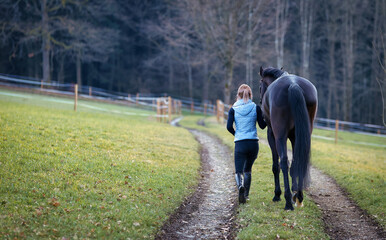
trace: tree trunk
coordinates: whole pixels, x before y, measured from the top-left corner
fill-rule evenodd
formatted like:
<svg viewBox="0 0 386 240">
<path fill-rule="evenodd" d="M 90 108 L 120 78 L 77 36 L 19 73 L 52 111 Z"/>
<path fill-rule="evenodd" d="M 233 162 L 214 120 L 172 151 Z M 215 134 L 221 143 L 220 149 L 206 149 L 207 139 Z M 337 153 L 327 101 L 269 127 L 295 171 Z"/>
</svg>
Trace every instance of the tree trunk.
<svg viewBox="0 0 386 240">
<path fill-rule="evenodd" d="M 48 16 L 46 6 L 46 0 L 42 0 L 41 2 L 42 22 L 42 68 L 43 82 L 49 82 L 50 80 L 50 47 L 51 49 L 50 42 L 50 36 L 48 22 Z"/>
<path fill-rule="evenodd" d="M 36 75 L 35 70 L 35 64 L 36 58 L 33 56 L 29 56 L 27 60 L 27 69 L 28 67 L 27 75 L 31 77 L 35 75 Z M 27 44 L 27 51 L 29 52 L 33 52 L 33 44 Z M 4 72 L 6 71 L 2 71 L 0 72 Z"/>
<path fill-rule="evenodd" d="M 345 57 L 344 58 L 345 67 L 344 90 L 344 121 L 351 121 L 352 113 L 351 114 L 352 108 L 352 94 L 353 82 L 354 60 L 354 39 L 353 18 L 353 14 L 351 8 L 352 4 L 349 4 L 347 12 L 345 16 L 345 26 L 346 32 L 344 40 Z"/>
<path fill-rule="evenodd" d="M 116 60 L 116 54 L 113 54 L 111 61 L 111 66 L 110 64 L 111 69 L 109 83 L 109 88 L 108 86 L 109 91 L 112 91 L 113 89 L 113 87 L 115 80 L 116 67 L 116 63 L 115 58 Z"/>
<path fill-rule="evenodd" d="M 246 84 L 250 86 L 252 90 L 253 77 L 252 54 L 252 32 L 251 28 L 253 11 L 252 12 L 251 0 L 249 0 L 248 3 L 248 22 L 247 45 L 247 50 L 246 73 Z"/>
<path fill-rule="evenodd" d="M 171 53 L 169 52 L 170 54 L 168 54 L 168 79 L 169 87 L 169 91 L 171 94 L 174 90 L 174 69 L 172 61 L 172 58 L 170 56 Z"/>
<path fill-rule="evenodd" d="M 302 77 L 309 78 L 309 71 L 310 51 L 311 39 L 311 35 L 313 20 L 313 4 L 312 6 L 313 1 L 304 0 L 300 0 L 300 17 L 301 27 L 302 49 L 302 56 L 301 63 L 302 69 L 301 71 Z"/>
<path fill-rule="evenodd" d="M 278 0 L 276 1 L 275 22 L 275 47 L 277 62 L 277 67 L 279 68 L 283 67 L 284 59 L 284 48 L 285 36 L 287 28 L 288 12 L 288 5 L 287 0 Z"/>
<path fill-rule="evenodd" d="M 76 75 L 77 79 L 78 89 L 81 89 L 82 83 L 82 71 L 81 66 L 82 68 L 81 63 L 81 51 L 79 50 L 77 55 L 76 64 Z"/>
<path fill-rule="evenodd" d="M 331 120 L 332 104 L 332 96 L 336 97 L 336 84 L 337 86 L 335 79 L 335 39 L 333 38 L 329 38 L 329 71 L 328 90 L 327 110 L 327 118 Z M 336 32 L 332 28 L 333 33 Z M 334 100 L 336 101 L 335 97 Z M 334 94 L 332 93 L 335 92 Z"/>
<path fill-rule="evenodd" d="M 276 62 L 277 66 L 275 67 L 279 67 L 279 69 L 281 65 L 282 66 L 283 61 L 281 57 L 280 59 L 280 51 L 279 47 L 280 37 L 280 25 L 279 21 L 280 17 L 280 5 L 277 4 L 280 4 L 280 0 L 277 0 L 275 15 L 275 47 L 277 63 Z"/>
<path fill-rule="evenodd" d="M 187 53 L 187 60 L 188 76 L 188 80 L 189 96 L 192 100 L 193 98 L 193 84 L 192 73 L 192 69 L 190 61 L 190 51 L 191 51 L 189 47 L 188 46 Z"/>
<path fill-rule="evenodd" d="M 208 71 L 209 65 L 208 67 L 209 63 L 206 59 L 204 62 L 204 71 L 203 84 L 202 101 L 204 102 L 208 100 L 208 94 L 210 78 L 209 77 L 209 69 Z"/>
<path fill-rule="evenodd" d="M 61 84 L 65 83 L 64 82 L 64 57 L 59 57 L 58 61 L 59 67 L 58 71 L 57 72 L 57 81 Z"/>
<path fill-rule="evenodd" d="M 231 59 L 228 65 L 227 63 L 227 79 L 224 90 L 224 100 L 226 104 L 230 104 L 231 102 L 231 89 L 233 78 L 233 63 Z"/>
<path fill-rule="evenodd" d="M 337 93 L 337 84 L 335 74 L 336 69 L 335 68 L 335 48 L 336 40 L 335 36 L 336 32 L 336 24 L 335 19 L 336 10 L 331 7 L 327 6 L 326 9 L 327 32 L 328 36 L 328 41 L 329 63 L 329 74 L 328 85 L 327 92 L 328 90 L 327 107 L 327 119 L 335 118 L 335 119 L 339 117 L 336 114 L 332 115 L 333 111 L 333 107 L 335 106 L 334 110 L 337 109 L 337 104 L 338 102 L 336 98 L 337 96 L 336 91 Z M 333 102 L 334 100 L 334 104 L 332 104 Z"/>
<path fill-rule="evenodd" d="M 385 1 L 377 0 L 375 4 L 375 9 L 373 27 L 372 46 L 371 71 L 371 75 L 370 88 L 373 87 L 379 88 L 380 93 L 382 101 L 382 122 L 384 126 L 386 126 L 385 115 L 386 110 L 385 101 L 386 86 L 384 77 L 386 74 L 385 68 L 382 68 L 382 60 L 380 57 L 382 54 L 382 52 L 378 52 L 383 50 L 383 54 L 384 58 L 386 58 L 386 47 L 383 46 L 385 33 L 382 29 L 382 22 L 384 22 L 385 18 L 382 14 L 386 9 Z M 374 104 L 368 104 L 369 112 L 370 113 L 367 122 L 378 122 L 379 117 L 378 107 L 374 106 Z M 384 64 L 386 63 L 386 59 L 382 59 Z M 368 96 L 369 100 L 372 96 Z"/>
</svg>

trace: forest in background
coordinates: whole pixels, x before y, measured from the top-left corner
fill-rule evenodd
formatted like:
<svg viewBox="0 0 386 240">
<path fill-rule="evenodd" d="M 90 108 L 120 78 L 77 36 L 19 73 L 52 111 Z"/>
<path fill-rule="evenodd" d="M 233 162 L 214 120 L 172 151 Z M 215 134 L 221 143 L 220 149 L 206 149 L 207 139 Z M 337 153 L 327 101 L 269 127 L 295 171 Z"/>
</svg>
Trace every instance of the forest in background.
<svg viewBox="0 0 386 240">
<path fill-rule="evenodd" d="M 246 83 L 253 87 L 254 101 L 259 102 L 259 67 L 274 66 L 304 77 L 313 82 L 318 90 L 319 100 L 318 117 L 373 124 L 385 125 L 384 114 L 385 110 L 384 97 L 386 90 L 386 46 L 386 0 L 318 0 L 314 1 L 300 0 L 132 0 L 0 0 L 0 73 L 37 78 L 46 82 L 75 83 L 103 88 L 112 91 L 134 93 L 165 93 L 173 96 L 194 98 L 214 102 L 217 98 L 232 104 L 239 84 Z"/>
</svg>

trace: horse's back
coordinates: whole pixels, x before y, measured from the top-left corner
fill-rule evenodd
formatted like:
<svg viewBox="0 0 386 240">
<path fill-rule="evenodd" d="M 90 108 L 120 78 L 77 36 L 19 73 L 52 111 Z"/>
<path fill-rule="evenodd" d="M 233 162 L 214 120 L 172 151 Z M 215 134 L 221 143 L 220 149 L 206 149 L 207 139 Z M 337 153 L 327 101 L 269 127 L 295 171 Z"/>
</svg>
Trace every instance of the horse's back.
<svg viewBox="0 0 386 240">
<path fill-rule="evenodd" d="M 271 104 L 277 104 L 282 106 L 287 105 L 288 93 L 288 89 L 291 84 L 298 84 L 303 91 L 303 94 L 307 105 L 317 104 L 317 91 L 315 87 L 308 79 L 304 78 L 294 75 L 289 74 L 279 78 L 272 83 L 267 90 L 269 93 Z"/>
<path fill-rule="evenodd" d="M 288 91 L 289 87 L 293 84 L 298 84 L 303 91 L 303 94 L 307 107 L 309 113 L 309 117 L 311 122 L 311 127 L 316 114 L 317 106 L 318 102 L 317 97 L 317 91 L 314 85 L 307 79 L 294 75 L 289 74 L 279 78 L 272 83 L 268 88 L 265 94 L 265 98 L 263 101 L 263 113 L 271 126 L 271 119 L 276 119 L 276 121 L 280 119 L 280 123 L 276 125 L 292 128 L 294 125 L 292 115 L 290 111 L 290 104 L 288 100 Z"/>
</svg>

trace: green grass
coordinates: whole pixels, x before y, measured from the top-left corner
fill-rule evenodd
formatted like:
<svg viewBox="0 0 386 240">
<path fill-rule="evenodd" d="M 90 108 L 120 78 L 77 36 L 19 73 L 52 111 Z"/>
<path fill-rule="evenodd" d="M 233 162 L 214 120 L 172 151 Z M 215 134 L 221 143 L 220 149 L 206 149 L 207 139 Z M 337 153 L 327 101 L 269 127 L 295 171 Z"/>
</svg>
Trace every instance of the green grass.
<svg viewBox="0 0 386 240">
<path fill-rule="evenodd" d="M 322 141 L 312 138 L 312 164 L 336 179 L 339 185 L 346 189 L 350 196 L 361 208 L 366 210 L 371 215 L 386 229 L 386 218 L 385 220 L 386 204 L 385 198 L 386 192 L 386 148 L 357 145 L 349 145 L 346 143 L 338 143 Z M 369 140 L 372 136 L 366 136 Z M 373 143 L 378 139 L 372 139 Z"/>
<path fill-rule="evenodd" d="M 384 136 L 378 135 L 380 136 L 361 134 L 344 131 L 339 131 L 338 134 L 338 143 L 342 145 L 355 146 L 361 146 L 365 148 L 386 148 L 386 137 Z M 335 139 L 335 131 L 331 130 L 314 129 L 313 131 L 313 135 L 321 136 L 326 137 L 331 139 Z M 331 141 L 321 140 L 323 139 L 318 139 L 318 140 L 331 143 Z"/>
<path fill-rule="evenodd" d="M 282 201 L 277 203 L 271 202 L 274 195 L 274 184 L 273 179 L 271 153 L 269 147 L 260 143 L 259 155 L 252 169 L 252 182 L 250 196 L 250 201 L 246 204 L 239 207 L 236 221 L 241 230 L 237 233 L 237 239 L 276 239 L 278 235 L 282 239 L 328 239 L 328 236 L 324 233 L 323 226 L 321 219 L 321 213 L 313 202 L 305 195 L 305 207 L 291 211 L 284 211 L 284 199 L 282 195 Z M 186 117 L 181 121 L 181 125 L 202 130 L 219 137 L 224 143 L 232 149 L 234 148 L 233 136 L 227 132 L 225 126 L 217 124 L 214 117 L 208 118 L 205 120 L 206 127 L 198 126 L 195 123 L 204 116 L 196 116 L 192 117 Z M 258 129 L 258 136 L 265 137 L 266 130 L 262 130 Z M 283 184 L 283 178 L 280 183 Z"/>
<path fill-rule="evenodd" d="M 28 94 L 22 97 L 0 94 L 0 239 L 36 238 L 71 239 L 81 238 L 112 239 L 136 239 L 153 238 L 171 212 L 176 209 L 197 182 L 198 171 L 200 164 L 198 151 L 199 145 L 187 130 L 155 122 L 151 117 L 136 115 L 126 115 L 122 112 L 153 114 L 152 112 L 108 104 L 80 101 L 82 103 L 103 109 L 103 111 L 80 106 L 77 113 L 73 111 L 73 105 L 65 103 L 68 99 L 55 98 Z"/>
</svg>

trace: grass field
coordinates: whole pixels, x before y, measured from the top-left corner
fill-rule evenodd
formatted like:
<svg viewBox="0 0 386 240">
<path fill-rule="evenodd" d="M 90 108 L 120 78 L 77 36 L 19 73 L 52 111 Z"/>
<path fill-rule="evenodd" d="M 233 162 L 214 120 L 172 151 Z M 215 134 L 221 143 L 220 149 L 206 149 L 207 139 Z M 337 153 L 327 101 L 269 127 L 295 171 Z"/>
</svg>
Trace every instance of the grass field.
<svg viewBox="0 0 386 240">
<path fill-rule="evenodd" d="M 323 226 L 321 219 L 321 214 L 316 205 L 306 196 L 305 201 L 305 207 L 301 209 L 295 209 L 295 211 L 284 211 L 284 198 L 282 195 L 282 201 L 275 203 L 271 201 L 274 194 L 274 186 L 272 170 L 272 163 L 270 150 L 265 144 L 259 144 L 259 155 L 252 169 L 252 183 L 250 193 L 250 200 L 247 204 L 239 206 L 237 220 L 240 230 L 237 234 L 237 239 L 328 239 L 328 236 L 324 233 Z M 216 123 L 214 118 L 208 118 L 205 122 L 206 127 L 196 125 L 196 122 L 202 118 L 202 116 L 194 116 L 190 117 L 186 117 L 181 121 L 181 125 L 192 128 L 196 128 L 210 133 L 219 137 L 228 146 L 234 150 L 233 136 L 226 131 L 225 127 Z M 258 130 L 259 136 L 265 136 L 265 130 Z M 283 178 L 280 182 L 283 183 Z"/>
<path fill-rule="evenodd" d="M 192 190 L 197 181 L 199 164 L 198 144 L 187 130 L 155 122 L 152 116 L 154 112 L 103 103 L 79 101 L 78 112 L 73 112 L 73 100 L 69 99 L 20 93 L 0 90 L 0 239 L 41 238 L 54 238 L 141 239 L 152 238 L 170 214 Z M 339 144 L 318 138 L 312 138 L 312 164 L 335 178 L 361 207 L 367 211 L 385 227 L 385 187 L 386 159 L 385 138 L 343 132 L 339 132 Z M 278 237 L 285 239 L 328 239 L 323 230 L 320 211 L 306 196 L 304 208 L 290 212 L 284 211 L 284 202 L 272 203 L 274 185 L 271 169 L 272 160 L 269 148 L 261 143 L 259 155 L 254 166 L 250 202 L 238 209 L 237 223 L 240 227 L 238 239 L 274 239 Z M 220 138 L 233 150 L 233 138 L 222 125 L 217 124 L 214 117 L 206 118 L 205 127 L 196 124 L 203 115 L 184 117 L 181 125 L 206 131 Z M 335 132 L 316 129 L 313 134 L 331 138 L 335 136 Z M 266 139 L 266 130 L 258 130 L 259 136 Z M 372 143 L 376 145 L 355 144 L 351 141 Z"/>
<path fill-rule="evenodd" d="M 339 131 L 338 134 L 338 143 L 339 143 L 341 147 L 342 145 L 357 146 L 359 145 L 365 148 L 373 148 L 377 149 L 382 148 L 386 148 L 386 137 L 382 136 L 370 135 L 355 133 L 343 131 Z M 332 141 L 335 145 L 335 131 L 330 130 L 314 129 L 313 133 L 314 139 L 318 139 L 318 140 L 331 143 Z M 330 140 L 326 140 L 318 138 L 320 136 L 325 137 Z"/>
<path fill-rule="evenodd" d="M 171 212 L 179 206 L 184 197 L 192 191 L 192 186 L 196 184 L 200 157 L 198 153 L 199 146 L 192 135 L 186 130 L 155 122 L 148 116 L 151 112 L 121 106 L 99 103 L 80 101 L 78 112 L 73 112 L 72 100 L 42 96 L 0 91 L 0 239 L 42 238 L 47 239 L 85 239 L 89 238 L 104 239 L 141 239 L 152 238 Z"/>
<path fill-rule="evenodd" d="M 334 142 L 329 142 L 312 138 L 312 164 L 317 167 L 334 178 L 340 186 L 347 190 L 350 196 L 361 208 L 366 210 L 371 215 L 386 229 L 386 203 L 385 199 L 386 191 L 386 148 L 342 143 L 335 144 Z M 363 141 L 378 141 L 377 137 L 365 136 L 358 136 Z M 350 139 L 356 139 L 356 135 L 355 137 Z"/>
</svg>

